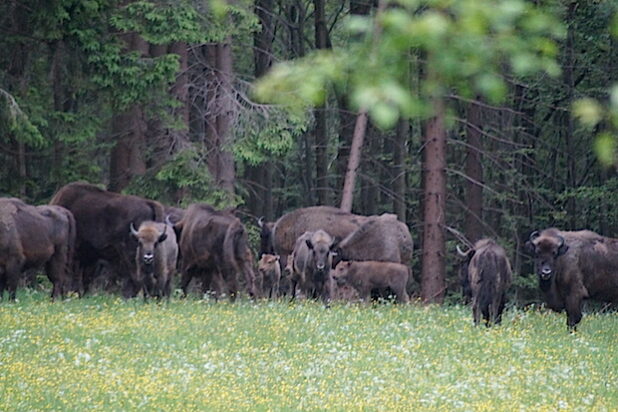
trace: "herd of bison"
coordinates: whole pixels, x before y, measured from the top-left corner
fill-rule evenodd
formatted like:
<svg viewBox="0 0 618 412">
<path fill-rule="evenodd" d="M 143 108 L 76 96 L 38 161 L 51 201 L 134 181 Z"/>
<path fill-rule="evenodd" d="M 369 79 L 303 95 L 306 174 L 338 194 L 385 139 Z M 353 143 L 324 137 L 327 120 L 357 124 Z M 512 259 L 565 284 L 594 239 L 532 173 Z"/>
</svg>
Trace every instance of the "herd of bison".
<svg viewBox="0 0 618 412">
<path fill-rule="evenodd" d="M 164 206 L 157 201 L 110 192 L 88 183 L 72 183 L 60 188 L 48 205 L 32 206 L 16 198 L 0 198 L 0 299 L 8 289 L 9 299 L 14 300 L 17 286 L 24 270 L 44 267 L 53 286 L 51 298 L 61 298 L 68 292 L 87 293 L 104 262 L 122 285 L 122 294 L 128 298 L 142 293 L 144 297 L 166 298 L 170 296 L 176 271 L 181 275 L 180 286 L 185 295 L 193 277 L 201 280 L 202 293 L 224 294 L 234 299 L 242 288 L 253 298 L 302 297 L 321 300 L 326 304 L 335 299 L 368 299 L 373 294 L 387 291 L 400 302 L 407 303 L 413 243 L 409 228 L 394 215 L 365 216 L 350 214 L 334 207 L 320 206 L 297 209 L 272 222 L 259 221 L 261 240 L 258 260 L 250 249 L 246 228 L 231 211 L 217 210 L 206 204 L 192 204 L 186 209 Z M 582 301 L 588 298 L 615 303 L 618 299 L 618 239 L 607 238 L 590 231 L 563 231 L 552 228 L 530 234 L 526 247 L 535 260 L 540 287 L 550 308 L 557 311 L 566 310 L 568 327 L 574 329 L 582 317 Z M 512 277 L 511 267 L 506 251 L 492 239 L 482 239 L 466 251 L 456 248 L 461 257 L 460 278 L 465 296 L 471 300 L 475 325 L 484 319 L 487 324 L 499 323 Z"/>
</svg>

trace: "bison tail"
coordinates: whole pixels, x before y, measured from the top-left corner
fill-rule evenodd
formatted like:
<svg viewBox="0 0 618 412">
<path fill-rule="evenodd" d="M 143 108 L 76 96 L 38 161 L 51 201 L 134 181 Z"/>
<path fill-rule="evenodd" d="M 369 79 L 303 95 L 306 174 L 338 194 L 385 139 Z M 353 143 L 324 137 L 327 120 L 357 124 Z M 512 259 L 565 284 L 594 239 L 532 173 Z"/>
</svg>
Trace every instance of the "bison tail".
<svg viewBox="0 0 618 412">
<path fill-rule="evenodd" d="M 224 238 L 223 249 L 224 260 L 226 264 L 237 269 L 237 260 L 240 254 L 239 245 L 243 236 L 244 232 L 243 227 L 237 222 L 235 222 L 227 228 L 226 233 Z"/>
<path fill-rule="evenodd" d="M 494 294 L 497 293 L 497 280 L 500 275 L 500 265 L 496 256 L 491 254 L 479 270 L 479 279 L 480 287 L 478 293 L 478 303 L 483 312 L 487 311 L 491 304 Z"/>
<path fill-rule="evenodd" d="M 77 234 L 75 218 L 71 212 L 67 210 L 66 214 L 68 222 L 66 261 L 65 266 L 66 280 L 68 281 L 72 288 L 76 288 L 79 292 L 81 285 L 75 285 L 77 271 L 75 259 L 76 239 Z M 63 286 L 65 293 L 67 290 L 67 285 Z"/>
</svg>

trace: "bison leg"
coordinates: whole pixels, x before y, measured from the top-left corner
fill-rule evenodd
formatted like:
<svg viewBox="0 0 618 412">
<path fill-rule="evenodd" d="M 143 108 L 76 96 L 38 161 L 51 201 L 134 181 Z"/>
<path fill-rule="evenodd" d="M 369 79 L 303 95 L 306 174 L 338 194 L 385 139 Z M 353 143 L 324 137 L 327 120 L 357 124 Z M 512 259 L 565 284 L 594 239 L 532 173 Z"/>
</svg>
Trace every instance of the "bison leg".
<svg viewBox="0 0 618 412">
<path fill-rule="evenodd" d="M 481 315 L 481 309 L 479 304 L 476 298 L 473 298 L 473 305 L 472 307 L 473 311 L 473 315 L 474 325 L 476 326 L 480 323 Z"/>
<path fill-rule="evenodd" d="M 6 283 L 9 294 L 9 301 L 16 301 L 16 291 L 20 276 L 21 272 L 21 264 L 14 262 L 10 262 L 6 267 L 5 271 Z"/>
<path fill-rule="evenodd" d="M 188 286 L 193 276 L 190 270 L 183 270 L 182 273 L 181 279 L 180 286 L 183 292 L 183 297 L 186 297 L 187 295 L 188 290 Z"/>
<path fill-rule="evenodd" d="M 66 267 L 64 259 L 61 258 L 59 259 L 55 256 L 47 263 L 46 268 L 47 275 L 53 286 L 51 296 L 52 300 L 59 298 L 64 298 L 65 286 L 66 281 L 65 280 L 66 277 L 64 272 Z"/>
<path fill-rule="evenodd" d="M 409 297 L 404 287 L 399 290 L 396 290 L 395 292 L 397 299 L 398 302 L 401 303 L 405 303 L 405 304 L 409 303 Z"/>
<path fill-rule="evenodd" d="M 581 321 L 582 317 L 582 312 L 581 308 L 582 304 L 582 297 L 578 295 L 569 295 L 566 299 L 567 325 L 570 331 L 576 331 L 577 324 Z"/>
<path fill-rule="evenodd" d="M 129 277 L 127 277 L 124 283 L 123 292 L 123 297 L 126 299 L 136 297 L 142 287 L 135 282 L 134 280 Z M 146 296 L 146 293 L 144 293 L 144 296 Z"/>
<path fill-rule="evenodd" d="M 277 299 L 279 296 L 280 282 L 280 278 L 275 276 L 275 278 L 272 286 L 271 287 L 271 294 L 270 298 L 273 299 Z"/>
<path fill-rule="evenodd" d="M 225 282 L 224 282 L 228 292 L 230 301 L 235 301 L 238 294 L 238 288 L 239 290 L 238 281 L 238 277 L 236 271 L 232 271 L 227 273 L 225 277 Z M 250 294 L 253 287 L 252 281 L 251 284 L 246 284 Z"/>
<path fill-rule="evenodd" d="M 501 323 L 502 313 L 504 309 L 506 298 L 504 293 L 496 299 L 491 303 L 489 310 L 490 320 L 491 324 L 497 325 Z"/>
<path fill-rule="evenodd" d="M 4 269 L 2 268 L 0 268 L 0 300 L 2 300 L 3 299 L 4 291 L 6 288 L 6 273 Z"/>
<path fill-rule="evenodd" d="M 393 290 L 397 299 L 398 303 L 409 303 L 409 297 L 406 290 L 407 282 L 407 278 L 408 277 L 400 279 L 396 284 L 390 286 Z"/>
</svg>

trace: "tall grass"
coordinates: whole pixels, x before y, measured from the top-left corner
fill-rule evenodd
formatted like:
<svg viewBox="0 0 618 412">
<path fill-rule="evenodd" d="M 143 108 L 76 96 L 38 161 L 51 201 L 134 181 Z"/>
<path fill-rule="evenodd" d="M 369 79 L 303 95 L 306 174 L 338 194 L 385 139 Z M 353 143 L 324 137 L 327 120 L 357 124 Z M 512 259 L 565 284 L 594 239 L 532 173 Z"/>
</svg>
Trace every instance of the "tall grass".
<svg viewBox="0 0 618 412">
<path fill-rule="evenodd" d="M 410 305 L 336 305 L 327 310 L 318 303 L 217 302 L 187 299 L 160 304 L 101 296 L 51 303 L 46 296 L 22 292 L 17 303 L 0 303 L 0 410 L 283 410 L 616 410 L 618 406 L 618 315 L 614 314 L 587 314 L 575 335 L 567 332 L 564 313 L 508 310 L 500 328 L 473 327 L 469 308 Z"/>
</svg>

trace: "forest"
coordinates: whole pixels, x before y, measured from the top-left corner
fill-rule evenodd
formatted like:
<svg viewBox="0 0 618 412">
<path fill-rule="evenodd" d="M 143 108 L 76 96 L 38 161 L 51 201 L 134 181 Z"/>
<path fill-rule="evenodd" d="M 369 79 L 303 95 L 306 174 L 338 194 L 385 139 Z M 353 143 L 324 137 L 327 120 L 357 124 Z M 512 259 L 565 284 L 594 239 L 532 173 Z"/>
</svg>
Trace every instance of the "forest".
<svg viewBox="0 0 618 412">
<path fill-rule="evenodd" d="M 537 299 L 536 277 L 522 246 L 532 231 L 554 226 L 564 230 L 587 229 L 618 238 L 618 177 L 614 168 L 618 120 L 618 4 L 613 0 L 234 0 L 8 0 L 0 3 L 0 184 L 0 196 L 15 196 L 33 204 L 46 203 L 61 185 L 81 180 L 181 207 L 202 201 L 219 208 L 233 207 L 257 239 L 257 218 L 272 221 L 286 212 L 303 206 L 332 205 L 363 215 L 394 213 L 410 227 L 416 247 L 413 268 L 422 300 L 440 302 L 458 292 L 455 245 L 470 245 L 482 237 L 494 237 L 508 250 L 516 277 L 514 295 L 522 305 Z"/>
</svg>

